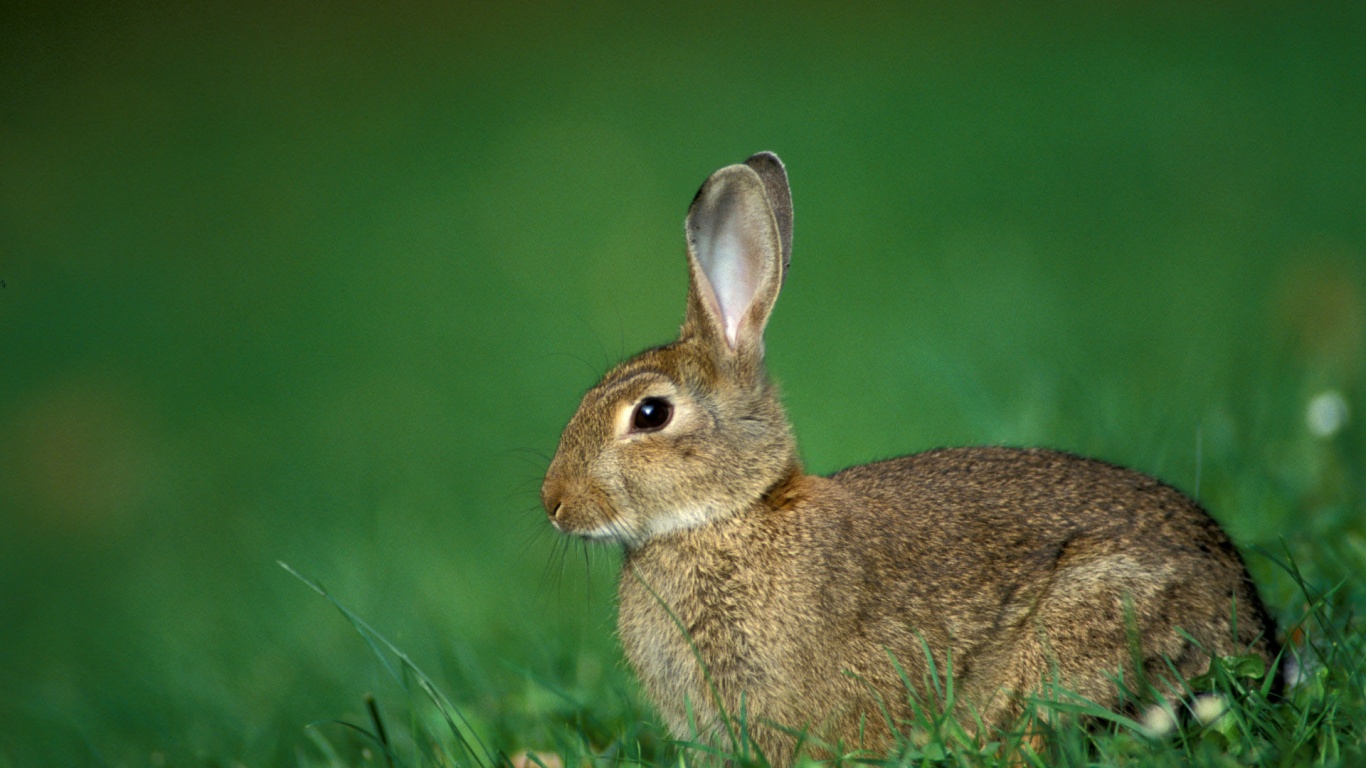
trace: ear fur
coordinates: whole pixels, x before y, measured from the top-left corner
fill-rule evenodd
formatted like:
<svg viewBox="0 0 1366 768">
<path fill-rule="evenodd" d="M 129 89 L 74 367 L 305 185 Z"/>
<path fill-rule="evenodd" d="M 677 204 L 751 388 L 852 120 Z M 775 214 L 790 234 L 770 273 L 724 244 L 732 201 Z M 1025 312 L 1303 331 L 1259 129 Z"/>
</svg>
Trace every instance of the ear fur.
<svg viewBox="0 0 1366 768">
<path fill-rule="evenodd" d="M 768 201 L 777 225 L 782 246 L 782 278 L 785 283 L 791 260 L 793 229 L 793 209 L 789 184 L 784 165 L 775 153 L 765 151 L 757 153 L 746 160 L 745 164 L 755 170 L 763 181 Z"/>
<path fill-rule="evenodd" d="M 713 173 L 702 186 L 688 211 L 686 231 L 691 279 L 685 333 L 691 330 L 707 337 L 715 348 L 727 354 L 752 352 L 762 357 L 762 334 L 783 279 L 785 252 L 781 223 L 771 200 L 776 196 L 785 210 L 784 218 L 790 231 L 790 201 L 781 164 L 772 154 L 761 154 L 750 159 L 760 166 L 760 171 L 747 164 L 730 165 Z"/>
</svg>

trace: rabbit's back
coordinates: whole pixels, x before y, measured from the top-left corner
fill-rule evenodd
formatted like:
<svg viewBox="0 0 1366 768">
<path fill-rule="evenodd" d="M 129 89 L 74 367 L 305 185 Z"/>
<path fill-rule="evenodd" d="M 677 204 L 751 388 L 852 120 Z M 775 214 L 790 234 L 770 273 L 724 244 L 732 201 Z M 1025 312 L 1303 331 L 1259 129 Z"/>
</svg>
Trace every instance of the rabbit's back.
<svg viewBox="0 0 1366 768">
<path fill-rule="evenodd" d="M 1105 551 L 1121 553 L 1151 565 L 1185 561 L 1232 566 L 1241 574 L 1241 562 L 1226 536 L 1200 506 L 1176 489 L 1149 476 L 1122 467 L 1053 450 L 977 447 L 935 450 L 848 468 L 830 478 L 853 494 L 867 510 L 855 513 L 877 529 L 879 519 L 896 525 L 888 533 L 921 539 L 939 549 L 942 563 L 1008 569 L 1021 575 L 1046 573 L 1078 557 L 1093 542 Z"/>
<path fill-rule="evenodd" d="M 846 469 L 829 478 L 855 498 L 847 522 L 878 574 L 873 591 L 881 612 L 909 617 L 931 646 L 952 650 L 963 665 L 958 671 L 984 687 L 1033 687 L 1038 681 L 1005 679 L 1019 673 L 1021 648 L 1032 647 L 1089 679 L 1071 681 L 1094 699 L 1113 700 L 1114 690 L 1100 678 L 1123 665 L 1135 639 L 1141 641 L 1148 673 L 1166 677 L 1166 656 L 1187 676 L 1202 673 L 1211 653 L 1229 655 L 1255 650 L 1270 661 L 1274 651 L 1270 620 L 1239 556 L 1225 534 L 1197 503 L 1160 481 L 1126 468 L 1057 451 L 982 447 L 937 450 Z"/>
</svg>

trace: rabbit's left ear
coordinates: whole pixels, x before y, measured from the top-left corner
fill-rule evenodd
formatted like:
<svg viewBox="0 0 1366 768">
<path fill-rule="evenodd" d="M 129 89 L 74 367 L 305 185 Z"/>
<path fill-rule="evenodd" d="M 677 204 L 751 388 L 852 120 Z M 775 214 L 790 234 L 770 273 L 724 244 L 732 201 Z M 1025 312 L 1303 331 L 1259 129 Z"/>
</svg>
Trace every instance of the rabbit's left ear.
<svg viewBox="0 0 1366 768">
<path fill-rule="evenodd" d="M 775 153 L 769 152 L 759 152 L 747 159 L 745 164 L 756 171 L 763 182 L 770 207 L 778 228 L 782 250 L 782 279 L 785 283 L 791 260 L 793 229 L 793 210 L 789 183 L 784 165 Z"/>
<path fill-rule="evenodd" d="M 762 354 L 762 334 L 782 282 L 784 267 L 784 244 L 778 217 L 770 200 L 769 183 L 780 186 L 790 232 L 790 200 L 781 164 L 773 155 L 751 157 L 770 178 L 766 179 L 748 163 L 728 166 L 713 173 L 698 192 L 688 212 L 686 230 L 691 281 L 684 335 L 691 330 L 706 337 L 717 351 L 726 354 Z"/>
</svg>

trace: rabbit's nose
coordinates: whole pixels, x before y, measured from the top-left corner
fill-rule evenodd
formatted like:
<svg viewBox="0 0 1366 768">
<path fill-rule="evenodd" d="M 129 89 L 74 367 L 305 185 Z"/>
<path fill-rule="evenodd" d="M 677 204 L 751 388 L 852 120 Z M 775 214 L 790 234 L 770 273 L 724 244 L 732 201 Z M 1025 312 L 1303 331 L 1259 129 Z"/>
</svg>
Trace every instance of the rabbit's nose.
<svg viewBox="0 0 1366 768">
<path fill-rule="evenodd" d="M 547 477 L 541 490 L 541 499 L 544 507 L 549 517 L 552 521 L 558 520 L 563 506 L 564 484 L 557 478 Z"/>
</svg>

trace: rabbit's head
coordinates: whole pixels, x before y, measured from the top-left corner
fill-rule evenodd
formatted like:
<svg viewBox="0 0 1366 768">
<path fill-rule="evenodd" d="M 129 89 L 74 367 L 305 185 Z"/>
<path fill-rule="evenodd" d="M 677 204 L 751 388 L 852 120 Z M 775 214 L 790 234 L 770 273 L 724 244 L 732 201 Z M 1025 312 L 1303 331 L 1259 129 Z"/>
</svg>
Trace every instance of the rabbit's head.
<svg viewBox="0 0 1366 768">
<path fill-rule="evenodd" d="M 651 538 L 744 511 L 800 468 L 788 422 L 763 366 L 763 331 L 782 284 L 790 256 L 792 221 L 790 195 L 783 166 L 775 155 L 761 152 L 744 163 L 719 169 L 706 180 L 688 211 L 686 230 L 690 281 L 685 318 L 678 341 L 646 351 L 614 368 L 587 394 L 565 430 L 542 487 L 542 500 L 552 523 L 563 533 L 638 546 Z"/>
</svg>

